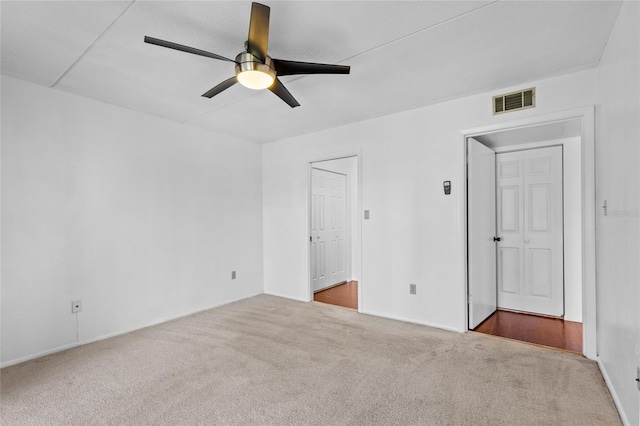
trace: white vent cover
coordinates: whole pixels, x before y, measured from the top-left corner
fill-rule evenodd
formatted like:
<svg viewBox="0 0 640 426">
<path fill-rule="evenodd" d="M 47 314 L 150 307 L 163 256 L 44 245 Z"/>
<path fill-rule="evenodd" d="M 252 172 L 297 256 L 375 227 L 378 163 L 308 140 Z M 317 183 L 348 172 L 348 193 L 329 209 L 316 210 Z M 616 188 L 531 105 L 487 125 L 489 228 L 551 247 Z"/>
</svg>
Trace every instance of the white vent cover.
<svg viewBox="0 0 640 426">
<path fill-rule="evenodd" d="M 512 111 L 520 110 L 535 107 L 535 88 L 529 88 L 524 90 L 500 95 L 493 97 L 493 113 L 494 115 Z"/>
</svg>

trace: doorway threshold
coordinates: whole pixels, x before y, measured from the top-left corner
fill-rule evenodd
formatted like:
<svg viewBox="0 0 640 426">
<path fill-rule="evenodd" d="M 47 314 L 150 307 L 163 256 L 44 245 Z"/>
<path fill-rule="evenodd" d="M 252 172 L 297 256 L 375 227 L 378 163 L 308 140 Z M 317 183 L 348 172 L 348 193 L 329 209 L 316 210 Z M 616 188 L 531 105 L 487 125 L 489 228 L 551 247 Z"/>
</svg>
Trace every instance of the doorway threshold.
<svg viewBox="0 0 640 426">
<path fill-rule="evenodd" d="M 583 335 L 582 324 L 557 318 L 553 318 L 529 314 L 506 311 L 499 309 L 490 316 L 472 331 L 496 337 L 520 341 L 526 343 L 582 354 L 583 350 Z"/>
<path fill-rule="evenodd" d="M 350 281 L 319 291 L 314 294 L 313 301 L 340 306 L 352 309 L 358 309 L 358 281 Z"/>
</svg>

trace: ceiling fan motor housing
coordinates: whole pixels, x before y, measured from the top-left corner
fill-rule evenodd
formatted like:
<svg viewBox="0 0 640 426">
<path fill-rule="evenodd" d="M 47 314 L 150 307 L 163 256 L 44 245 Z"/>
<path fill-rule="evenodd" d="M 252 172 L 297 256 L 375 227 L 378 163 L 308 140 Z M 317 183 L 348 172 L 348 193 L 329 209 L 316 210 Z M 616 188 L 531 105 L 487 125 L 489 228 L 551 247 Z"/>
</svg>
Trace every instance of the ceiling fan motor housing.
<svg viewBox="0 0 640 426">
<path fill-rule="evenodd" d="M 236 62 L 235 69 L 236 75 L 240 80 L 242 73 L 254 74 L 250 72 L 266 74 L 265 78 L 269 78 L 272 83 L 276 76 L 275 68 L 270 57 L 266 55 L 264 63 L 259 58 L 248 52 L 242 52 L 236 56 L 235 61 Z"/>
</svg>

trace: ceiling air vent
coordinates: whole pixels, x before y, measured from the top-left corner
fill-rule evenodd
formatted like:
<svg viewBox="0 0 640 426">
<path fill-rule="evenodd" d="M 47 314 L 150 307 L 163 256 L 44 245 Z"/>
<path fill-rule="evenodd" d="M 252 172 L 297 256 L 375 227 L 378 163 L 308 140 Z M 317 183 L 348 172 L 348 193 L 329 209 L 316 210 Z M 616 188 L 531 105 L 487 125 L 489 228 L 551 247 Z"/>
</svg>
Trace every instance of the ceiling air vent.
<svg viewBox="0 0 640 426">
<path fill-rule="evenodd" d="M 493 111 L 494 115 L 512 111 L 520 110 L 535 107 L 535 88 L 530 88 L 521 91 L 513 92 L 493 97 Z"/>
</svg>

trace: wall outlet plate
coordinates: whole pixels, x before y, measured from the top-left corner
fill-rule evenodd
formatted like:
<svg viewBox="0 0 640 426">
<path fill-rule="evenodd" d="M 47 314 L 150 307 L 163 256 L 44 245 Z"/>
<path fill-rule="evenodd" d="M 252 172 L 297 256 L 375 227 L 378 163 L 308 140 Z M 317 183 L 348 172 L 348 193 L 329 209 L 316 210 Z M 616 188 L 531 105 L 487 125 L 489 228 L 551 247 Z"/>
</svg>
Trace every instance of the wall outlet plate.
<svg viewBox="0 0 640 426">
<path fill-rule="evenodd" d="M 416 284 L 410 284 L 410 294 L 412 295 L 416 295 L 416 289 L 417 291 L 416 286 L 417 288 Z"/>
<path fill-rule="evenodd" d="M 71 310 L 72 313 L 78 313 L 82 311 L 82 301 L 80 300 L 74 300 L 76 301 L 72 301 Z"/>
<path fill-rule="evenodd" d="M 236 279 L 236 271 L 232 271 L 231 274 L 231 279 L 234 280 Z"/>
</svg>

